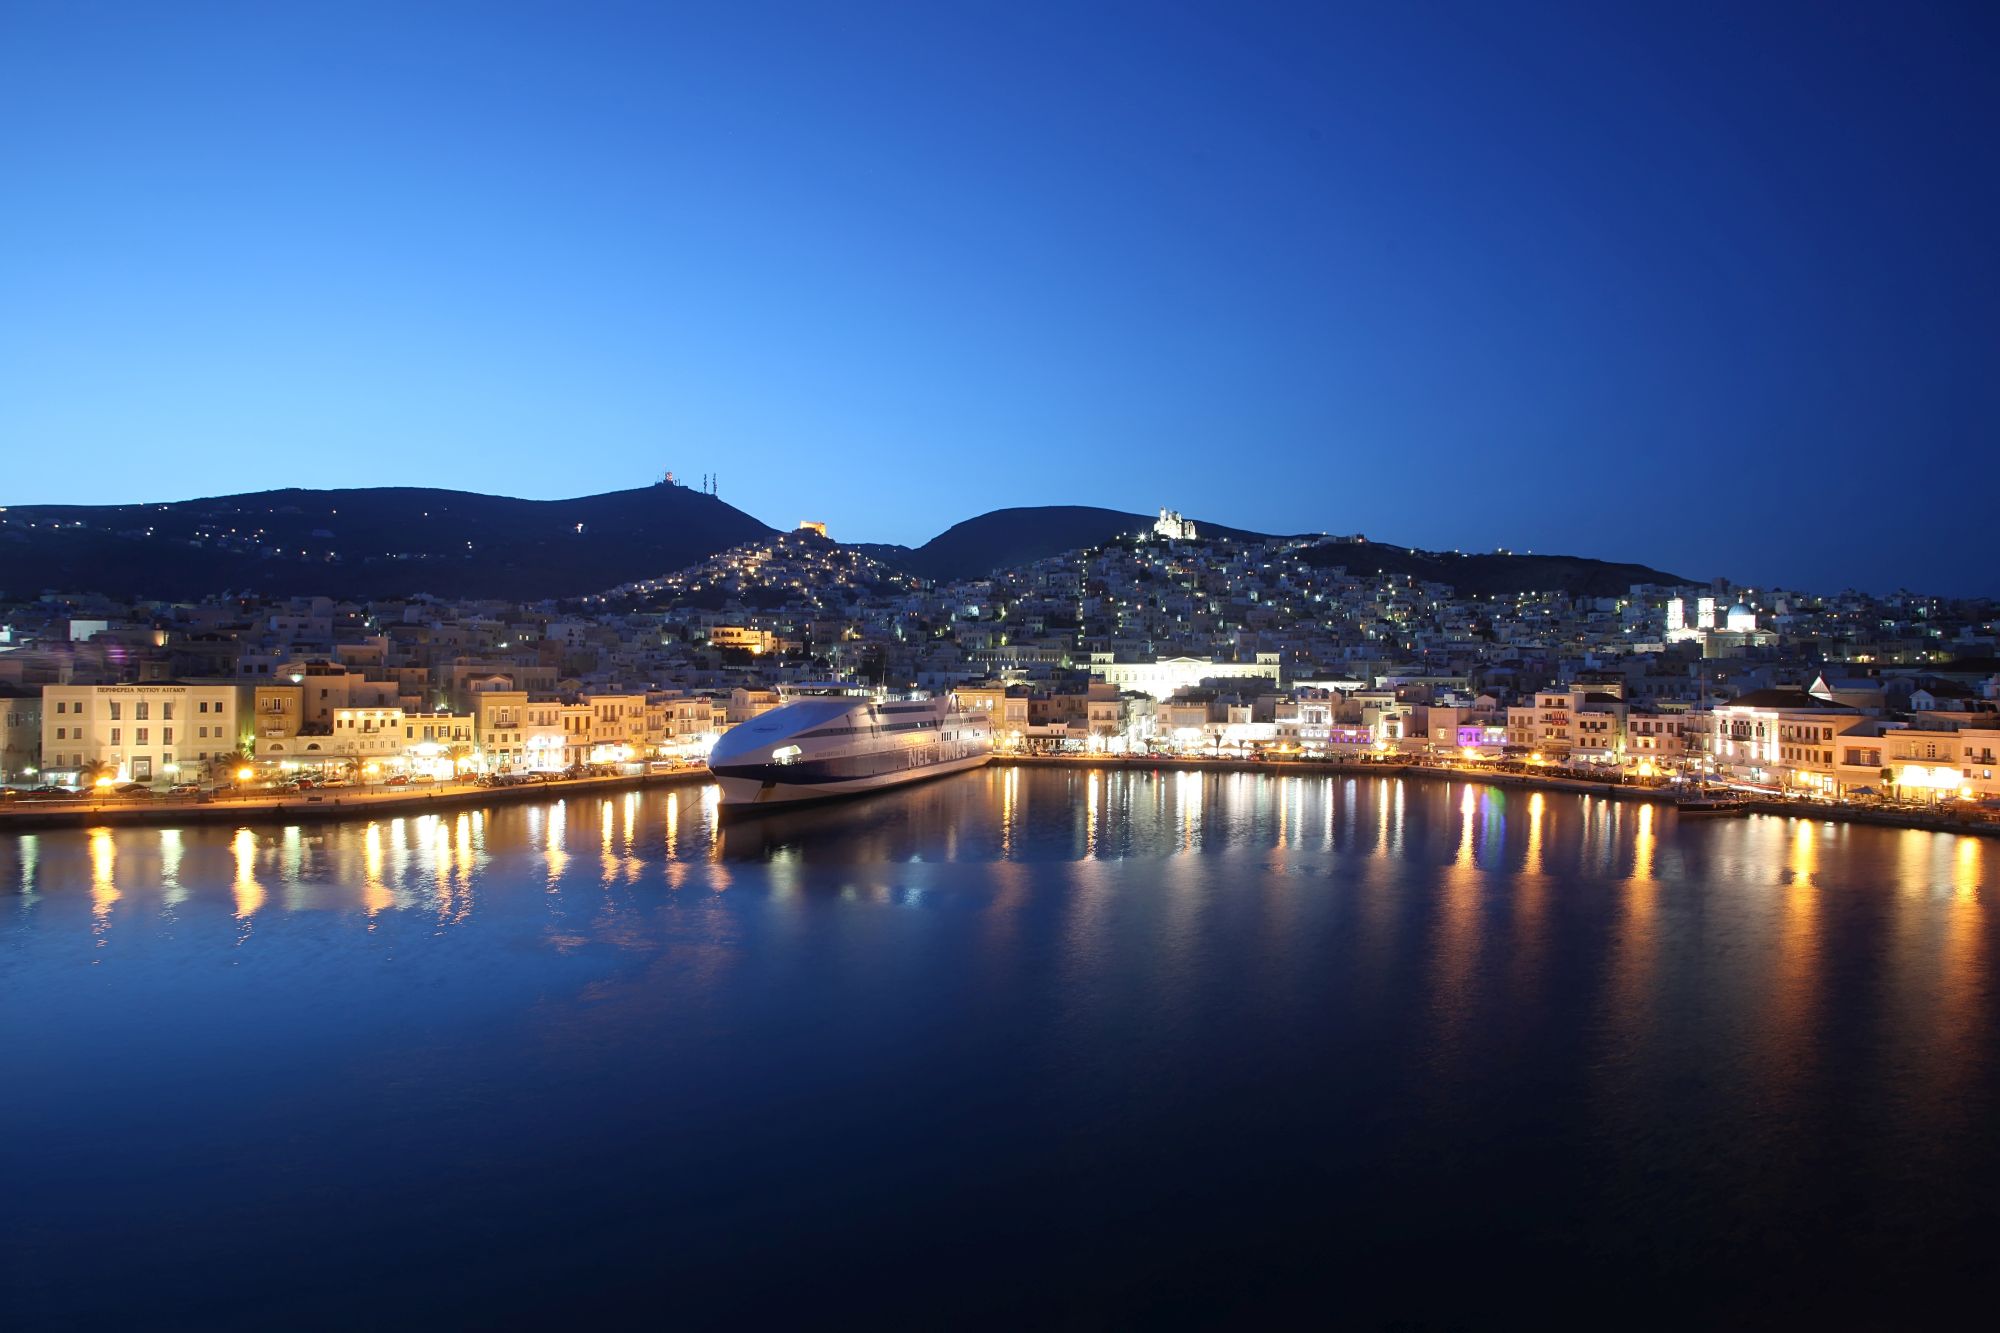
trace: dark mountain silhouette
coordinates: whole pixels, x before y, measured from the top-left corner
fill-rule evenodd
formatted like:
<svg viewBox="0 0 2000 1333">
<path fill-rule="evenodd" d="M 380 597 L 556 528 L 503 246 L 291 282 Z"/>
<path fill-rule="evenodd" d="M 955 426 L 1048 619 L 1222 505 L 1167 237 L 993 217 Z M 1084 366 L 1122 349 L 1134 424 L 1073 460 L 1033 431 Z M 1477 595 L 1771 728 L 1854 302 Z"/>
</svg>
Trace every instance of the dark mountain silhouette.
<svg viewBox="0 0 2000 1333">
<path fill-rule="evenodd" d="M 164 503 L 104 506 L 34 505 L 0 509 L 0 596 L 31 597 L 47 589 L 158 599 L 188 599 L 227 591 L 266 595 L 310 594 L 359 599 L 415 595 L 520 600 L 579 596 L 680 570 L 739 544 L 767 539 L 775 530 L 714 497 L 683 487 L 660 485 L 571 499 L 538 501 L 429 488 L 287 489 Z M 910 573 L 937 580 L 982 577 L 1000 569 L 1150 531 L 1154 516 L 1081 505 L 1000 509 L 960 522 L 917 548 L 854 543 L 856 549 Z M 1450 584 L 1467 596 L 1536 591 L 1612 596 L 1639 582 L 1682 583 L 1686 580 L 1638 565 L 1563 556 L 1445 554 L 1376 543 L 1337 542 L 1309 549 L 1306 560 L 1360 574 L 1398 574 Z M 1200 537 L 1264 541 L 1265 535 L 1195 519 Z"/>
<path fill-rule="evenodd" d="M 1633 584 L 1688 584 L 1689 579 L 1640 565 L 1563 555 L 1431 552 L 1374 542 L 1349 543 L 1341 542 L 1312 547 L 1301 556 L 1307 563 L 1321 567 L 1341 567 L 1356 575 L 1406 575 L 1418 580 L 1450 584 L 1462 597 L 1539 592 L 1598 597 L 1623 596 Z"/>
<path fill-rule="evenodd" d="M 1001 509 L 959 523 L 917 548 L 866 544 L 861 549 L 886 563 L 931 579 L 979 578 L 1002 569 L 1151 530 L 1155 516 L 1082 506 L 1044 506 Z M 1689 580 L 1644 566 L 1557 555 L 1437 553 L 1374 542 L 1333 542 L 1308 549 L 1306 562 L 1324 567 L 1340 566 L 1357 575 L 1390 574 L 1451 584 L 1461 595 L 1478 596 L 1543 591 L 1588 596 L 1618 596 L 1637 583 L 1681 584 Z M 1270 536 L 1195 519 L 1198 537 L 1267 541 Z"/>
<path fill-rule="evenodd" d="M 980 578 L 1000 569 L 1087 547 L 1103 545 L 1121 536 L 1152 530 L 1155 516 L 1084 506 L 1038 506 L 996 510 L 958 523 L 917 548 L 871 545 L 861 548 L 874 557 L 928 579 Z M 1262 541 L 1265 535 L 1195 520 L 1198 536 Z"/>
<path fill-rule="evenodd" d="M 571 499 L 538 501 L 429 488 L 287 489 L 165 503 L 106 506 L 16 505 L 0 513 L 0 594 L 26 598 L 47 589 L 95 591 L 121 597 L 192 598 L 226 590 L 259 594 L 322 594 L 340 598 L 391 597 L 425 593 L 446 597 L 529 599 L 574 595 L 693 564 L 722 549 L 768 535 L 772 529 L 718 499 L 684 487 L 660 485 Z"/>
</svg>

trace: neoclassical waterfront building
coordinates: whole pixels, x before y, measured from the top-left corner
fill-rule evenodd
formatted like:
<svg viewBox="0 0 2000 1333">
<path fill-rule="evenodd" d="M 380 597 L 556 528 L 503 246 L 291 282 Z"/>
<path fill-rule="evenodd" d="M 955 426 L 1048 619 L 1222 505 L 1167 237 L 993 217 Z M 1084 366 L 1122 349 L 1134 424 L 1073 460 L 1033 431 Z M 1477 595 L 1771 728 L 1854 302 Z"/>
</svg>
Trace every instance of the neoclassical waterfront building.
<svg viewBox="0 0 2000 1333">
<path fill-rule="evenodd" d="M 1147 663 L 1122 663 L 1093 659 L 1091 673 L 1121 691 L 1145 693 L 1157 699 L 1168 699 L 1181 690 L 1197 687 L 1205 681 L 1219 679 L 1265 679 L 1276 689 L 1280 682 L 1281 666 L 1277 653 L 1258 653 L 1253 662 L 1227 662 L 1189 657 L 1174 657 Z"/>
<path fill-rule="evenodd" d="M 120 781 L 150 782 L 224 758 L 250 743 L 250 686 L 227 683 L 162 682 L 141 684 L 85 685 L 47 685 L 42 694 L 42 768 L 51 781 L 72 781 L 87 765 L 106 764 Z"/>
</svg>

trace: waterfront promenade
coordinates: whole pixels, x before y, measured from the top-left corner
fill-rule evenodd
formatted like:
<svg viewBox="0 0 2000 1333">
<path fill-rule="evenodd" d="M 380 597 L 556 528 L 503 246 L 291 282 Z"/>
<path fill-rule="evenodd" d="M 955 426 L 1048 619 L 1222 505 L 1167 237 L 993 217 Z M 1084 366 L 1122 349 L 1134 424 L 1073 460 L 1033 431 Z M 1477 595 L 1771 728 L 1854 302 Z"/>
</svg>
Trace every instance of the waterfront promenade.
<svg viewBox="0 0 2000 1333">
<path fill-rule="evenodd" d="M 17 799 L 0 808 L 0 832 L 61 828 L 362 819 L 451 807 L 556 798 L 653 786 L 700 784 L 710 780 L 706 768 L 694 767 L 659 773 L 604 775 L 511 785 L 452 782 L 418 787 L 356 786 L 297 792 L 266 791 L 198 797 Z M 1497 787 L 1548 791 L 1672 806 L 1678 793 L 1666 784 L 1612 781 L 1553 772 L 1520 772 L 1405 758 L 1255 760 L 1235 757 L 1002 754 L 994 756 L 994 765 L 1118 771 L 1183 771 L 1239 773 L 1269 776 L 1338 776 L 1474 782 Z M 2000 837 L 2000 812 L 1967 815 L 1918 807 L 1781 797 L 1745 790 L 1746 812 L 1854 824 Z"/>
<path fill-rule="evenodd" d="M 1065 768 L 1094 767 L 1116 771 L 1149 770 L 1221 771 L 1280 776 L 1300 775 L 1385 776 L 1478 783 L 1499 787 L 1562 792 L 1673 806 L 1679 794 L 1670 784 L 1616 781 L 1545 771 L 1526 772 L 1407 758 L 1332 760 L 1202 757 L 1009 754 L 996 757 L 995 763 Z M 1911 806 L 1778 797 L 1750 789 L 1731 789 L 1731 794 L 1745 799 L 1745 812 L 1888 827 L 2000 837 L 2000 812 L 1963 817 L 1951 812 Z"/>
<path fill-rule="evenodd" d="M 18 799 L 0 809 L 0 832 L 82 827 L 362 819 L 468 805 L 481 805 L 625 790 L 640 787 L 708 782 L 708 770 L 695 767 L 657 773 L 603 775 L 510 785 L 492 785 L 469 781 L 407 786 L 376 785 L 326 788 L 299 792 L 257 791 L 197 797 Z"/>
</svg>

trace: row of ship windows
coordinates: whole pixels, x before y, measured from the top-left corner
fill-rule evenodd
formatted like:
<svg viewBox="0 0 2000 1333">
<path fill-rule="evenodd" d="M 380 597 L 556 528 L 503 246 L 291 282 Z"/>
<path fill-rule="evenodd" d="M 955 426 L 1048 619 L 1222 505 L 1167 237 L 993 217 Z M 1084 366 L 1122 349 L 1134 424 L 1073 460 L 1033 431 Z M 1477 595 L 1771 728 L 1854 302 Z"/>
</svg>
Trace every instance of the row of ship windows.
<svg viewBox="0 0 2000 1333">
<path fill-rule="evenodd" d="M 800 734 L 800 739 L 850 735 L 858 733 L 888 733 L 924 729 L 935 729 L 941 725 L 939 721 L 933 719 L 914 722 L 899 723 L 877 726 L 853 726 L 821 728 Z"/>
</svg>

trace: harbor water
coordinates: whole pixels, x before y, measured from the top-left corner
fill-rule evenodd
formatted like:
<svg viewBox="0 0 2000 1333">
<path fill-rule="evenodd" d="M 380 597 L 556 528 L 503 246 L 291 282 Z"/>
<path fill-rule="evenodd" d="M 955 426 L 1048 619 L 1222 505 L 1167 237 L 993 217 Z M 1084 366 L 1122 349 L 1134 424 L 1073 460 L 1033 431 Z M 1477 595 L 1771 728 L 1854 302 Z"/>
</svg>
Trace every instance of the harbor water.
<svg viewBox="0 0 2000 1333">
<path fill-rule="evenodd" d="M 898 1327 L 1305 1323 L 1321 1326 L 1732 1325 L 1820 1316 L 1841 1325 L 1922 1325 L 1983 1288 L 2000 1236 L 1994 963 L 2000 843 L 1768 816 L 1684 821 L 1668 808 L 1431 779 L 990 768 L 859 801 L 721 822 L 713 788 L 654 789 L 332 824 L 44 832 L 0 839 L 0 1323 L 8 1327 L 759 1326 L 779 1318 Z"/>
</svg>

